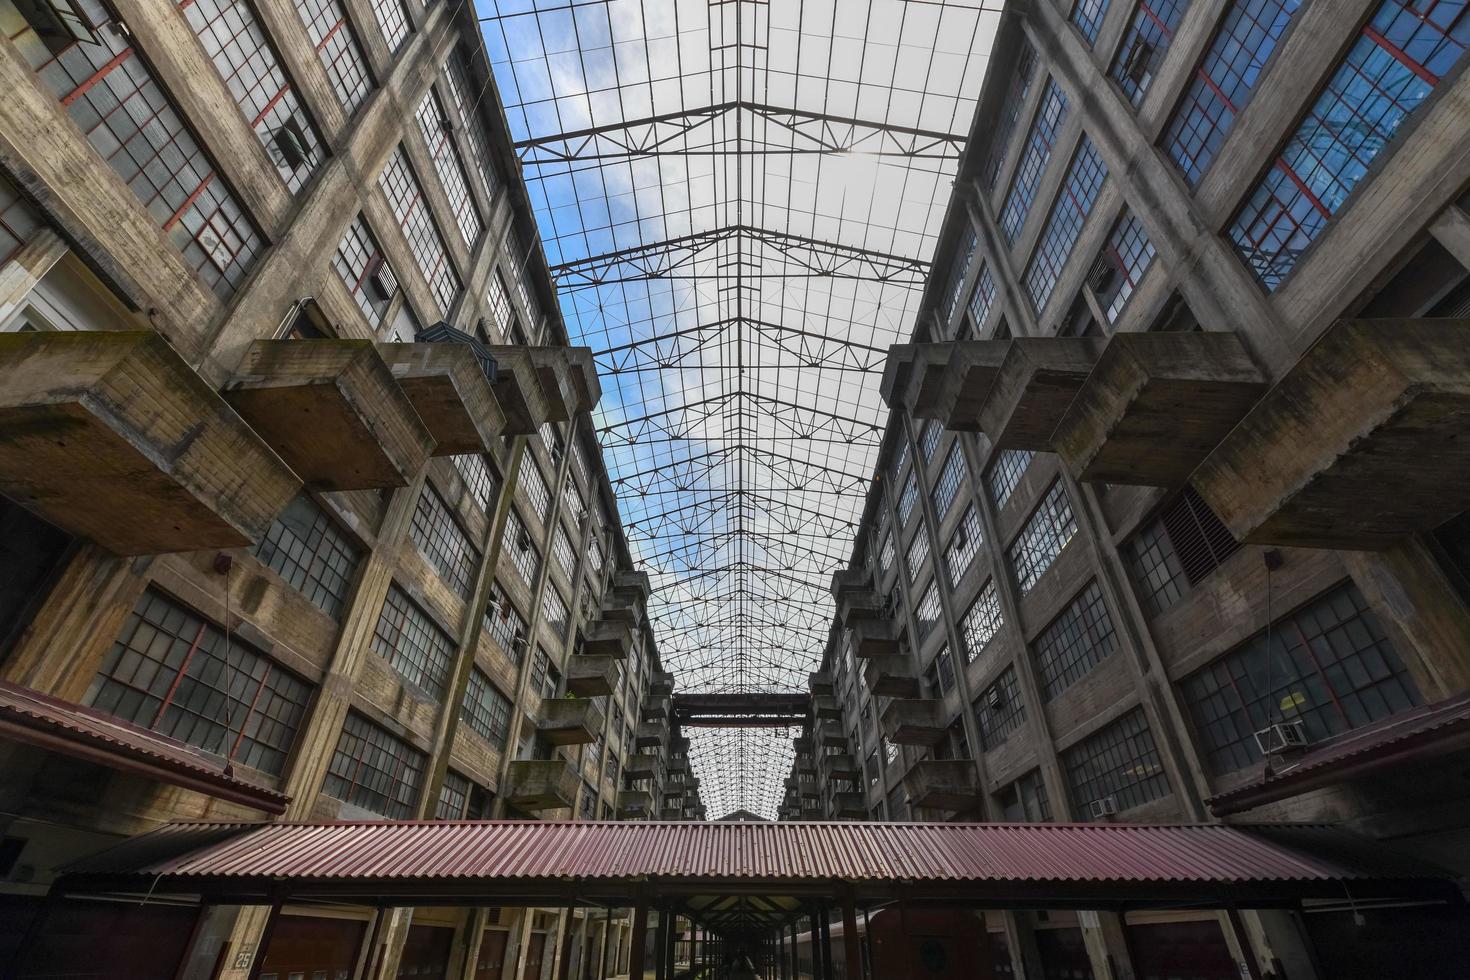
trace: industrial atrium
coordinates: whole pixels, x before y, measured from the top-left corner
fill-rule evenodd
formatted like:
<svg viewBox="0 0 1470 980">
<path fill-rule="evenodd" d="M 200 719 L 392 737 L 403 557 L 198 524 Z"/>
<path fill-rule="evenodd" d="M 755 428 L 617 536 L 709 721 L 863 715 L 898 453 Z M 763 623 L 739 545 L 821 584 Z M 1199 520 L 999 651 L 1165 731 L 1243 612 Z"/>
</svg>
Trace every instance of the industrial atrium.
<svg viewBox="0 0 1470 980">
<path fill-rule="evenodd" d="M 1470 0 L 0 0 L 0 509 L 0 979 L 74 980 L 1460 980 L 1470 965 Z"/>
</svg>

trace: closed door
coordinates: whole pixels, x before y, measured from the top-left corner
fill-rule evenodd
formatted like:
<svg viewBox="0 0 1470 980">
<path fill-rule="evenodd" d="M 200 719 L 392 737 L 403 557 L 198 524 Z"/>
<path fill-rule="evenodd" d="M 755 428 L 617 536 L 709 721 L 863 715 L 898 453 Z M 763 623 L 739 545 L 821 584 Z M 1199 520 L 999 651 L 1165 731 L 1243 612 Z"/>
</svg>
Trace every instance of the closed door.
<svg viewBox="0 0 1470 980">
<path fill-rule="evenodd" d="M 281 915 L 273 931 L 261 971 L 261 980 L 345 980 L 351 975 L 361 948 L 366 921 L 303 916 Z"/>
<path fill-rule="evenodd" d="M 1239 980 L 1240 974 L 1217 921 L 1213 920 L 1128 925 L 1127 930 L 1135 971 L 1140 980 Z"/>
<path fill-rule="evenodd" d="M 482 937 L 476 963 L 475 980 L 501 980 L 508 938 L 508 931 L 496 929 L 486 929 Z"/>
<path fill-rule="evenodd" d="M 521 976 L 521 980 L 539 980 L 542 968 L 542 960 L 546 943 L 546 933 L 532 932 L 529 937 L 524 967 Z"/>
<path fill-rule="evenodd" d="M 447 980 L 454 930 L 448 927 L 416 925 L 410 928 L 399 962 L 397 977 L 401 980 Z"/>
</svg>

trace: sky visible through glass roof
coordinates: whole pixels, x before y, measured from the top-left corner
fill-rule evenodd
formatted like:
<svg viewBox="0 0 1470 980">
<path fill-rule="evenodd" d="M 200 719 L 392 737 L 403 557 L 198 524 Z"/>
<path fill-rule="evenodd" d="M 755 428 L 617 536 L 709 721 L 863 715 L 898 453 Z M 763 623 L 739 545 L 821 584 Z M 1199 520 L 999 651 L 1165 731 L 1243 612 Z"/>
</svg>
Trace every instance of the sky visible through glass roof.
<svg viewBox="0 0 1470 980">
<path fill-rule="evenodd" d="M 909 337 L 964 138 L 972 118 L 1002 1 L 842 0 L 473 0 L 482 27 L 572 341 L 593 348 L 604 392 L 595 419 L 635 560 L 652 576 L 650 612 L 661 654 L 680 691 L 803 691 L 821 656 L 831 624 L 830 574 L 847 563 L 886 417 L 878 389 L 886 347 Z M 700 729 L 691 731 L 691 762 L 711 817 L 741 808 L 774 818 L 791 762 L 791 730 Z"/>
</svg>

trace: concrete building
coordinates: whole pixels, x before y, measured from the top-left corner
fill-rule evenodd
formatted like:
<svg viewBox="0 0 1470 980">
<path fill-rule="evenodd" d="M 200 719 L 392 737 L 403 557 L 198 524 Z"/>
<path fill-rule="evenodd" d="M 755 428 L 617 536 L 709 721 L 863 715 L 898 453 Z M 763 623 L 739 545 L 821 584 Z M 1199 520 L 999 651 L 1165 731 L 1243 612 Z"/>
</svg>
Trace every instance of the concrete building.
<svg viewBox="0 0 1470 980">
<path fill-rule="evenodd" d="M 649 581 L 632 563 L 589 414 L 600 392 L 588 350 L 570 347 L 472 10 L 461 4 L 407 0 L 0 1 L 0 198 L 0 831 L 0 950 L 9 962 L 59 866 L 169 820 L 703 817 L 668 705 L 672 687 L 644 616 Z M 564 951 L 614 964 L 627 955 L 624 924 L 558 910 L 400 909 L 335 917 L 281 916 L 265 974 L 434 976 L 470 963 L 490 975 L 536 976 Z M 179 976 L 244 976 L 263 940 L 263 915 L 219 908 L 190 932 L 165 905 L 106 942 L 115 906 L 74 906 L 58 964 L 81 960 L 109 975 L 152 976 L 188 948 Z"/>
<path fill-rule="evenodd" d="M 892 414 L 849 569 L 833 577 L 837 611 L 782 809 L 783 819 L 1307 822 L 1336 824 L 1463 874 L 1470 849 L 1470 790 L 1464 779 L 1470 716 L 1470 602 L 1461 381 L 1470 336 L 1469 16 L 1464 7 L 1385 0 L 1068 0 L 1007 4 L 912 344 L 892 349 L 883 383 Z M 1168 912 L 989 915 L 995 972 L 1007 976 L 1452 976 L 1464 968 L 1438 910 L 1357 908 L 1349 895 L 1300 912 L 1235 915 Z"/>
</svg>

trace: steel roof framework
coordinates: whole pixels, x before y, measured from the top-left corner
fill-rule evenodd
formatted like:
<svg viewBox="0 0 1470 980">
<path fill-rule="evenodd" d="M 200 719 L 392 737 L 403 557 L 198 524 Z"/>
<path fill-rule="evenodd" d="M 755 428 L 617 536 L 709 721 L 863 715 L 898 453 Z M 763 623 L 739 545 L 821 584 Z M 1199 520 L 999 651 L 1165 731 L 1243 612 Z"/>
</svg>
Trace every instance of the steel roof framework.
<svg viewBox="0 0 1470 980">
<path fill-rule="evenodd" d="M 635 558 L 651 575 L 654 592 L 650 610 L 665 667 L 676 673 L 679 690 L 715 693 L 804 692 L 830 631 L 829 573 L 847 563 L 887 415 L 877 390 L 884 351 L 910 334 L 997 22 L 1001 0 L 789 0 L 474 0 L 573 342 L 593 347 L 604 388 L 596 422 Z M 773 818 L 791 758 L 791 732 L 783 729 L 711 729 L 692 733 L 691 761 L 711 813 L 745 809 Z"/>
</svg>

